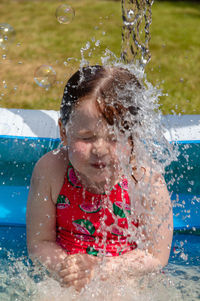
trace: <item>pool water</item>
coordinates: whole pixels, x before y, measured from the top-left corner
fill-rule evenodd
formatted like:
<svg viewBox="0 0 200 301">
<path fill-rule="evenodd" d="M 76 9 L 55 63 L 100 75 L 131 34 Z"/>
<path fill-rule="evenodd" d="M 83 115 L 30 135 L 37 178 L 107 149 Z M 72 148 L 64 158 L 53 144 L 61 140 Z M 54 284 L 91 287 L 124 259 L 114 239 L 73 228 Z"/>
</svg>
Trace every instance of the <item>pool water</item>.
<svg viewBox="0 0 200 301">
<path fill-rule="evenodd" d="M 137 286 L 138 292 L 134 291 L 134 295 L 125 296 L 122 292 L 122 300 L 147 300 L 178 300 L 200 300 L 200 294 L 199 288 L 200 278 L 200 235 L 190 234 L 177 234 L 174 235 L 169 263 L 164 269 L 164 274 L 145 277 L 141 278 Z M 55 292 L 57 289 L 57 294 L 61 299 L 57 300 L 71 300 L 72 295 L 68 293 L 61 293 L 62 287 L 56 287 L 59 283 L 52 282 L 42 270 L 33 270 L 31 263 L 27 256 L 26 241 L 25 226 L 0 226 L 0 300 L 10 301 L 25 300 L 41 300 L 34 298 L 42 288 L 43 295 L 46 296 L 46 285 L 51 287 L 55 284 Z M 107 292 L 101 300 L 111 300 L 105 296 L 111 293 L 106 286 Z M 95 294 L 93 299 L 97 300 Z M 84 298 L 79 300 L 90 300 Z M 120 290 L 123 291 L 124 287 Z"/>
<path fill-rule="evenodd" d="M 50 280 L 44 271 L 40 270 L 35 272 L 27 255 L 26 243 L 25 222 L 26 203 L 32 171 L 37 160 L 45 153 L 57 147 L 59 143 L 59 139 L 34 139 L 22 137 L 22 139 L 16 139 L 5 137 L 0 139 L 0 173 L 0 301 L 35 300 L 52 300 L 74 300 L 73 294 L 65 292 L 57 283 Z M 181 143 L 177 145 L 180 154 L 178 160 L 166 169 L 166 179 L 173 203 L 174 219 L 175 231 L 171 251 L 169 263 L 162 274 L 145 277 L 142 277 L 135 287 L 133 283 L 125 290 L 121 283 L 118 286 L 117 296 L 113 297 L 113 300 L 138 300 L 143 301 L 168 300 L 200 300 L 200 292 L 199 288 L 200 278 L 200 193 L 199 191 L 200 183 L 199 171 L 200 169 L 200 144 L 196 143 Z M 95 283 L 95 286 L 90 288 L 90 297 L 87 292 L 79 297 L 80 300 L 87 300 L 91 299 L 100 300 L 111 300 L 113 284 L 108 283 L 102 285 Z M 43 299 L 36 298 L 38 291 L 45 292 Z M 57 299 L 49 298 L 47 292 L 52 296 L 57 291 Z M 103 291 L 103 296 L 97 296 L 98 286 L 99 285 L 99 290 Z M 51 289 L 55 286 L 55 290 Z"/>
</svg>

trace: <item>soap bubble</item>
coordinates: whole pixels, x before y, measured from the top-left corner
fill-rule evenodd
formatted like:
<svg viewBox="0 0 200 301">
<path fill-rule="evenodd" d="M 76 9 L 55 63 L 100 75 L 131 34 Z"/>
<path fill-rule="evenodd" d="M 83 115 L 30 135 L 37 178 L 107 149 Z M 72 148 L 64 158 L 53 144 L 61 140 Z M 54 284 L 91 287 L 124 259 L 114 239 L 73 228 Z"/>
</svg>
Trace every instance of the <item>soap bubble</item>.
<svg viewBox="0 0 200 301">
<path fill-rule="evenodd" d="M 67 24 L 71 23 L 75 15 L 75 11 L 74 10 L 71 6 L 64 4 L 60 5 L 56 10 L 56 14 L 55 14 L 57 19 L 59 23 L 63 24 Z"/>
<path fill-rule="evenodd" d="M 56 73 L 52 67 L 47 65 L 41 65 L 41 66 L 37 68 L 34 75 L 34 79 L 37 85 L 39 85 L 39 86 L 47 89 L 53 85 L 55 83 L 56 79 Z"/>
<path fill-rule="evenodd" d="M 15 37 L 15 31 L 11 25 L 4 23 L 0 23 L 0 48 L 4 49 L 8 46 L 7 45 L 13 42 Z"/>
</svg>

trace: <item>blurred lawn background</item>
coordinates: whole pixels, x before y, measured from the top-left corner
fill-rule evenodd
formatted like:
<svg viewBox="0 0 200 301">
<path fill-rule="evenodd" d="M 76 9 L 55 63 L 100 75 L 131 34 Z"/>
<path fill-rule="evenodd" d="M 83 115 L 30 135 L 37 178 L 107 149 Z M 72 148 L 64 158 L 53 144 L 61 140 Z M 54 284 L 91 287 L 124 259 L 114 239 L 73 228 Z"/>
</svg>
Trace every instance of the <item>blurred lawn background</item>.
<svg viewBox="0 0 200 301">
<path fill-rule="evenodd" d="M 66 81 L 73 72 L 78 68 L 81 56 L 80 49 L 85 46 L 86 42 L 90 41 L 92 48 L 94 44 L 91 39 L 100 40 L 100 46 L 95 49 L 90 59 L 90 63 L 100 63 L 103 52 L 107 48 L 113 52 L 119 57 L 121 50 L 121 32 L 122 22 L 120 1 L 92 0 L 71 0 L 67 1 L 49 0 L 0 0 L 0 23 L 8 23 L 15 29 L 16 33 L 15 41 L 6 50 L 0 49 L 0 107 L 32 109 L 48 109 L 59 110 L 60 101 L 62 97 L 63 89 Z M 174 112 L 184 114 L 200 114 L 200 2 L 186 1 L 155 1 L 152 8 L 152 19 L 150 49 L 152 58 L 146 69 L 148 80 L 162 90 L 166 95 L 161 97 L 160 102 L 163 114 L 170 114 Z M 52 66 L 57 73 L 57 83 L 47 91 L 37 85 L 34 81 L 34 73 L 37 67 L 44 64 Z M 55 16 L 55 12 L 58 6 L 65 3 L 71 5 L 75 11 L 75 19 L 69 24 L 59 24 Z"/>
</svg>

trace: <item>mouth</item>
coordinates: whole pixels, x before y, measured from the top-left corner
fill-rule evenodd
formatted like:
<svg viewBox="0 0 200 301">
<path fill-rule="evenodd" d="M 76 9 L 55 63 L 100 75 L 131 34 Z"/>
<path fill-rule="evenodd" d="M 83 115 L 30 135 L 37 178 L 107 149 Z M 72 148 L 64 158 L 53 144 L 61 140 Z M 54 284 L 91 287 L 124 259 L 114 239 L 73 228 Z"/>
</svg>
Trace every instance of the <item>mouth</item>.
<svg viewBox="0 0 200 301">
<path fill-rule="evenodd" d="M 104 169 L 106 166 L 107 165 L 103 162 L 94 162 L 96 163 L 92 163 L 91 166 L 97 169 Z"/>
</svg>

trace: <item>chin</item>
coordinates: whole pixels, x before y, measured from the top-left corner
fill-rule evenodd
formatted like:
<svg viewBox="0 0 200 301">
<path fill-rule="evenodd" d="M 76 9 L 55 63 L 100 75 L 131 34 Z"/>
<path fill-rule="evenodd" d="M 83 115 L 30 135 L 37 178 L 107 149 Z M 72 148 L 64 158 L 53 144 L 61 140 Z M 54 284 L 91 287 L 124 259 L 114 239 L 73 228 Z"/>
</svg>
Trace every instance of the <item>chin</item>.
<svg viewBox="0 0 200 301">
<path fill-rule="evenodd" d="M 95 174 L 91 175 L 91 178 L 94 182 L 99 183 L 106 182 L 106 180 L 110 180 L 111 178 L 111 174 L 110 172 L 102 171 L 97 171 Z"/>
</svg>

